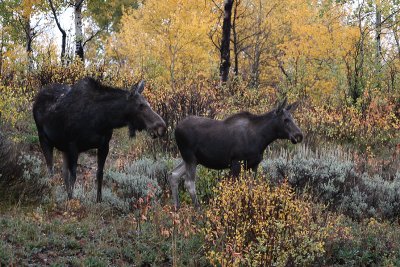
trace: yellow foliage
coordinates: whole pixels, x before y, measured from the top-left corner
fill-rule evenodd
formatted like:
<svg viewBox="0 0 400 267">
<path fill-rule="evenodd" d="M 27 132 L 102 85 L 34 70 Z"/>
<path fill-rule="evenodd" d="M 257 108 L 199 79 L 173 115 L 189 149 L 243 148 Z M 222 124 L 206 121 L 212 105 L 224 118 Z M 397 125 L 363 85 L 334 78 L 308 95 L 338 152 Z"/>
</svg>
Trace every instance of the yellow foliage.
<svg viewBox="0 0 400 267">
<path fill-rule="evenodd" d="M 36 0 L 23 0 L 22 3 L 22 15 L 25 19 L 29 19 L 31 15 L 34 11 L 35 5 L 40 3 L 42 1 Z"/>
<path fill-rule="evenodd" d="M 213 21 L 209 1 L 185 0 L 168 0 L 162 1 L 148 0 L 136 10 L 127 10 L 121 21 L 122 26 L 120 32 L 110 40 L 108 52 L 111 56 L 127 58 L 130 67 L 153 79 L 162 84 L 169 83 L 173 85 L 175 81 L 198 75 L 209 76 L 212 64 L 218 61 L 212 51 L 212 46 L 207 34 Z"/>
<path fill-rule="evenodd" d="M 287 0 L 251 0 L 249 1 L 239 1 L 237 8 L 236 29 L 239 49 L 243 51 L 239 55 L 239 71 L 245 80 L 252 79 L 255 75 L 259 75 L 259 81 L 262 86 L 269 86 L 280 87 L 291 96 L 296 98 L 309 96 L 315 101 L 321 103 L 328 98 L 338 99 L 346 91 L 347 83 L 343 81 L 347 74 L 345 60 L 354 57 L 356 43 L 359 39 L 359 33 L 357 28 L 344 23 L 348 14 L 343 5 L 334 2 L 324 3 L 315 0 L 309 1 Z"/>
<path fill-rule="evenodd" d="M 26 92 L 25 88 L 18 88 L 8 87 L 0 85 L 0 114 L 1 114 L 0 118 L 1 120 L 10 122 L 13 127 L 16 123 L 27 119 L 27 110 L 29 110 L 33 96 L 32 92 Z"/>
<path fill-rule="evenodd" d="M 289 93 L 299 96 L 311 96 L 314 101 L 322 102 L 328 97 L 337 97 L 344 92 L 346 84 L 341 84 L 341 80 L 346 74 L 345 70 L 344 59 L 353 55 L 359 35 L 357 28 L 343 24 L 343 18 L 347 15 L 344 8 L 339 4 L 332 4 L 327 6 L 319 5 L 317 0 L 310 3 L 303 2 L 297 6 L 290 6 L 291 11 L 285 18 L 291 26 L 286 33 L 287 37 L 278 47 L 282 51 L 280 60 L 284 63 L 288 73 L 290 85 L 296 89 Z"/>
<path fill-rule="evenodd" d="M 3 54 L 3 59 L 2 74 L 6 71 L 10 71 L 12 72 L 22 68 L 23 70 L 26 66 L 27 62 L 27 54 L 23 46 L 21 45 L 13 45 L 12 47 L 8 47 L 7 49 Z"/>
<path fill-rule="evenodd" d="M 208 250 L 207 256 L 214 265 L 231 266 L 285 266 L 290 262 L 296 266 L 303 266 L 311 262 L 324 253 L 324 240 L 327 236 L 329 226 L 321 226 L 318 221 L 319 215 L 314 213 L 312 203 L 304 200 L 298 199 L 287 183 L 274 187 L 270 186 L 266 181 L 246 180 L 242 178 L 237 181 L 224 180 L 218 184 L 216 191 L 216 197 L 212 200 L 206 213 L 207 221 L 205 229 L 205 238 Z"/>
</svg>

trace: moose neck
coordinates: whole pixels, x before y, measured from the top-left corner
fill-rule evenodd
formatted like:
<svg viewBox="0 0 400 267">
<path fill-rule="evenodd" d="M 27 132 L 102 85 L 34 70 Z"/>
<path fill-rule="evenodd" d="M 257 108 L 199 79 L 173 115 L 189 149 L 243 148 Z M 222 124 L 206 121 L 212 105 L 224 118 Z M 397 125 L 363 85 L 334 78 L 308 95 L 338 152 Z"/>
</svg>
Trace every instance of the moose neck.
<svg viewBox="0 0 400 267">
<path fill-rule="evenodd" d="M 276 116 L 275 111 L 272 111 L 258 117 L 259 122 L 258 125 L 258 129 L 260 136 L 262 136 L 263 143 L 262 145 L 264 150 L 270 143 L 280 138 L 280 130 Z"/>
<path fill-rule="evenodd" d="M 127 93 L 123 92 L 120 93 L 122 94 L 117 97 L 110 97 L 106 104 L 104 109 L 100 111 L 102 116 L 104 120 L 104 125 L 105 127 L 113 129 L 123 127 L 127 125 L 128 123 L 126 113 L 127 108 L 129 104 L 127 100 Z"/>
</svg>

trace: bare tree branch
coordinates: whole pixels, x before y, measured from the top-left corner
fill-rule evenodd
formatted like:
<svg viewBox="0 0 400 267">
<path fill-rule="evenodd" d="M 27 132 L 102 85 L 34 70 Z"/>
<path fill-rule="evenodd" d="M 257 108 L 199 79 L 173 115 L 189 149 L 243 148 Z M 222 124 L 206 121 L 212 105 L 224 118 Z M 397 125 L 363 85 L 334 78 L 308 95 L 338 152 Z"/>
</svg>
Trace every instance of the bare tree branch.
<svg viewBox="0 0 400 267">
<path fill-rule="evenodd" d="M 51 9 L 57 26 L 59 30 L 62 34 L 62 38 L 61 55 L 61 59 L 62 65 L 64 62 L 65 53 L 66 41 L 66 34 L 65 30 L 61 27 L 59 20 L 57 16 L 56 10 L 53 4 L 53 2 L 52 0 L 48 0 L 49 4 Z"/>
<path fill-rule="evenodd" d="M 103 27 L 105 28 L 100 29 L 91 35 L 90 37 L 85 40 L 82 46 L 85 47 L 86 44 L 93 39 L 98 36 L 98 35 L 106 30 L 106 27 Z"/>
</svg>

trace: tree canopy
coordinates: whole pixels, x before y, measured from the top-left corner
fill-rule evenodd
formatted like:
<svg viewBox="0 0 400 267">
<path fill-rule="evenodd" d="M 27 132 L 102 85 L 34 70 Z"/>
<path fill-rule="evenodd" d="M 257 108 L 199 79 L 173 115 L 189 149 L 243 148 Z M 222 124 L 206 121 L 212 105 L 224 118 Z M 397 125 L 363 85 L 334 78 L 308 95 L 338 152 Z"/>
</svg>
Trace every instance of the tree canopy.
<svg viewBox="0 0 400 267">
<path fill-rule="evenodd" d="M 325 101 L 357 103 L 364 93 L 377 92 L 399 95 L 399 87 L 400 45 L 399 24 L 400 2 L 386 0 L 376 1 L 234 0 L 232 6 L 230 29 L 230 59 L 229 80 L 241 80 L 251 88 L 271 88 L 281 94 L 286 94 L 323 103 Z M 67 38 L 66 49 L 67 65 L 76 57 L 84 58 L 86 66 L 110 65 L 121 71 L 150 78 L 156 82 L 173 88 L 176 84 L 201 77 L 212 80 L 219 76 L 220 53 L 222 38 L 224 11 L 224 1 L 169 0 L 161 1 L 149 0 L 145 1 L 131 0 L 108 1 L 100 0 L 77 1 L 83 5 L 76 15 L 82 17 L 74 22 L 83 28 L 68 32 L 68 36 L 76 36 Z M 42 53 L 48 53 L 55 61 L 60 60 L 53 54 L 61 50 L 58 39 L 45 34 L 41 29 L 50 24 L 55 17 L 48 3 L 54 2 L 57 14 L 64 10 L 73 8 L 78 3 L 65 1 L 5 0 L 0 5 L 1 54 L 0 59 L 1 72 L 9 63 L 22 62 L 14 56 L 26 52 L 30 68 L 40 68 L 38 60 L 50 58 Z M 69 40 L 75 40 L 77 44 L 71 44 Z"/>
</svg>

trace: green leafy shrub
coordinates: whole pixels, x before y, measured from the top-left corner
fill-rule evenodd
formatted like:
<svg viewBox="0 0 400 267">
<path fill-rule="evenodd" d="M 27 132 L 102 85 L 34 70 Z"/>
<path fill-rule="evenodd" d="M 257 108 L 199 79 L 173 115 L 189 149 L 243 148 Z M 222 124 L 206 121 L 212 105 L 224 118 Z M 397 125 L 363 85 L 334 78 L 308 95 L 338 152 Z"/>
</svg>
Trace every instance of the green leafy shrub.
<svg viewBox="0 0 400 267">
<path fill-rule="evenodd" d="M 176 213 L 173 207 L 169 205 L 162 206 L 155 202 L 154 205 L 150 206 L 144 216 L 135 217 L 133 225 L 138 229 L 137 234 L 134 239 L 133 247 L 129 252 L 134 263 L 138 266 L 209 266 L 208 260 L 204 257 L 203 244 L 203 237 L 201 233 L 200 226 L 202 222 L 202 216 L 194 211 L 192 206 L 184 206 Z"/>
<path fill-rule="evenodd" d="M 205 238 L 208 251 L 207 256 L 214 265 L 231 266 L 304 266 L 310 264 L 324 253 L 324 240 L 327 234 L 327 230 L 324 226 L 319 224 L 320 214 L 313 212 L 313 206 L 310 202 L 297 198 L 288 184 L 284 183 L 277 187 L 271 187 L 268 182 L 260 180 L 246 180 L 242 178 L 237 181 L 225 180 L 219 183 L 216 192 L 216 196 L 211 202 L 206 212 L 207 221 L 205 228 Z"/>
<path fill-rule="evenodd" d="M 292 155 L 283 150 L 278 158 L 264 160 L 261 165 L 264 173 L 268 174 L 275 183 L 287 178 L 289 183 L 298 190 L 302 191 L 306 190 L 311 192 L 314 197 L 325 203 L 330 205 L 330 208 L 335 210 L 339 209 L 351 217 L 356 219 L 360 219 L 368 217 L 377 217 L 389 219 L 396 219 L 400 214 L 400 174 L 399 170 L 393 179 L 389 181 L 384 179 L 379 175 L 372 176 L 366 173 L 361 174 L 356 171 L 356 167 L 354 162 L 348 154 L 338 149 L 334 150 L 324 149 L 314 152 L 304 146 L 299 146 Z"/>
<path fill-rule="evenodd" d="M 16 177 L 20 177 L 22 173 L 22 169 L 17 163 L 18 154 L 16 149 L 15 144 L 10 141 L 0 129 L 0 189 L 7 187 L 12 180 Z"/>
<path fill-rule="evenodd" d="M 204 167 L 200 165 L 198 168 L 197 175 L 196 187 L 197 195 L 201 202 L 207 205 L 215 195 L 215 190 L 214 190 L 220 180 L 222 179 L 223 175 L 221 171 L 212 170 Z M 191 200 L 189 195 L 186 189 L 183 191 L 188 195 L 187 198 L 190 199 L 189 203 L 191 203 Z"/>
<path fill-rule="evenodd" d="M 215 195 L 215 188 L 222 177 L 226 177 L 225 173 L 219 171 L 206 168 L 203 166 L 199 165 L 197 169 L 196 178 L 197 176 L 196 185 L 196 193 L 201 205 L 208 205 L 211 200 Z M 179 186 L 179 198 L 182 202 L 192 206 L 192 201 L 190 195 L 188 191 L 184 185 L 184 181 L 185 177 L 183 176 L 180 181 Z"/>
<path fill-rule="evenodd" d="M 325 246 L 326 252 L 325 257 L 320 259 L 319 265 L 336 266 L 399 266 L 400 260 L 400 230 L 398 225 L 385 222 L 380 222 L 374 219 L 369 219 L 365 220 L 360 223 L 355 222 L 341 215 L 334 228 L 325 241 Z"/>
<path fill-rule="evenodd" d="M 62 207 L 53 207 L 48 211 L 49 205 L 32 212 L 13 211 L 9 214 L 1 214 L 0 219 L 0 266 L 89 266 L 209 266 L 208 262 L 204 255 L 202 247 L 203 240 L 200 228 L 202 217 L 194 211 L 192 207 L 182 207 L 179 213 L 175 213 L 172 206 L 162 206 L 157 203 L 153 203 L 142 216 L 138 217 L 131 213 L 119 216 L 114 213 L 105 213 L 103 205 L 97 205 L 90 209 L 82 211 L 77 199 Z"/>
<path fill-rule="evenodd" d="M 18 150 L 19 146 L 7 139 L 0 129 L 0 195 L 3 199 L 7 199 L 11 201 L 21 200 L 28 201 L 37 201 L 42 199 L 49 187 L 49 178 L 45 173 L 42 167 L 42 161 L 36 156 L 25 153 Z"/>
<path fill-rule="evenodd" d="M 0 266 L 6 266 L 11 265 L 13 256 L 11 249 L 4 241 L 0 240 Z"/>
</svg>

